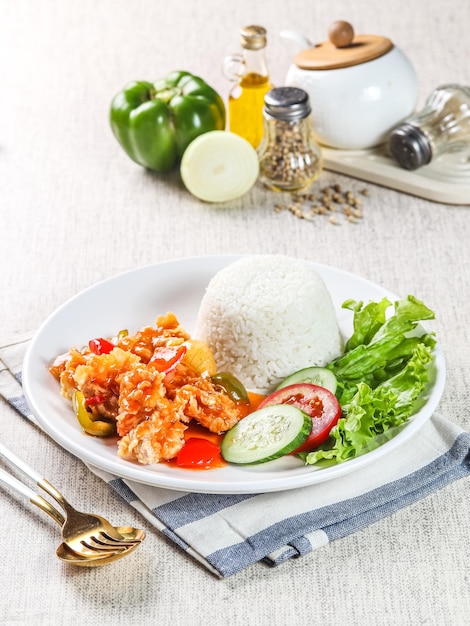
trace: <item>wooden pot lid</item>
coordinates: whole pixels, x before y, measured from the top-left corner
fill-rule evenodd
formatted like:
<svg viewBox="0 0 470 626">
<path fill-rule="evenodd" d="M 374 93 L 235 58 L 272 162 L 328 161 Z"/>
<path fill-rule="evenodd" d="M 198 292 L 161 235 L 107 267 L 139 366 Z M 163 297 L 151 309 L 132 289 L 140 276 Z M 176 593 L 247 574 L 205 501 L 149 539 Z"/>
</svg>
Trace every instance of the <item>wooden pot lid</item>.
<svg viewBox="0 0 470 626">
<path fill-rule="evenodd" d="M 361 64 L 375 59 L 389 52 L 394 46 L 391 40 L 385 37 L 374 35 L 355 35 L 352 27 L 348 22 L 338 21 L 331 25 L 328 32 L 329 40 L 321 43 L 312 48 L 300 52 L 294 59 L 295 65 L 302 69 L 309 70 L 323 70 L 343 68 Z"/>
</svg>

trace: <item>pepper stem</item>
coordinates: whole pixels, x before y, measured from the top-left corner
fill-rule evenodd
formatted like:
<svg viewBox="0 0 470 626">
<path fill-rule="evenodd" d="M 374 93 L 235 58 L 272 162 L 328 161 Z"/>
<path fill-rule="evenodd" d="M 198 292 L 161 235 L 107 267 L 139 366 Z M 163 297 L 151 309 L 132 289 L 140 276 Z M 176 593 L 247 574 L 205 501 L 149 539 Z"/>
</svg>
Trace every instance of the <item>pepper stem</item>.
<svg viewBox="0 0 470 626">
<path fill-rule="evenodd" d="M 151 93 L 151 98 L 154 100 L 158 99 L 162 101 L 166 104 L 170 102 L 173 97 L 180 94 L 181 90 L 176 87 L 170 87 L 160 90 L 156 90 Z"/>
</svg>

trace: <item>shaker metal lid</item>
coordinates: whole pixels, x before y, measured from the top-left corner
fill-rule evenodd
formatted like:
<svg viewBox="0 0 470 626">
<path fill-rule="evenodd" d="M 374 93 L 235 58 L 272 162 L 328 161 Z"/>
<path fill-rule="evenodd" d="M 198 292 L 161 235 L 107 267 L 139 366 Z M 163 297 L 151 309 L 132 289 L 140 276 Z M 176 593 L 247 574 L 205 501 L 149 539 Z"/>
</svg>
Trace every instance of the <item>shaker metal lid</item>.
<svg viewBox="0 0 470 626">
<path fill-rule="evenodd" d="M 429 139 L 424 131 L 415 125 L 405 122 L 392 131 L 388 140 L 388 146 L 390 154 L 402 168 L 409 170 L 414 170 L 429 163 L 432 159 L 433 154 L 431 144 Z"/>
<path fill-rule="evenodd" d="M 302 89 L 295 87 L 288 87 L 284 86 L 271 89 L 264 97 L 264 106 L 263 111 L 265 116 L 285 121 L 296 121 L 307 117 L 311 111 L 308 94 Z"/>
<path fill-rule="evenodd" d="M 394 45 L 390 39 L 376 35 L 355 35 L 353 28 L 348 22 L 338 21 L 331 25 L 328 32 L 329 40 L 321 43 L 312 48 L 301 51 L 295 58 L 294 62 L 297 67 L 307 70 L 323 70 L 344 68 L 361 64 L 376 59 L 392 50 Z"/>
</svg>

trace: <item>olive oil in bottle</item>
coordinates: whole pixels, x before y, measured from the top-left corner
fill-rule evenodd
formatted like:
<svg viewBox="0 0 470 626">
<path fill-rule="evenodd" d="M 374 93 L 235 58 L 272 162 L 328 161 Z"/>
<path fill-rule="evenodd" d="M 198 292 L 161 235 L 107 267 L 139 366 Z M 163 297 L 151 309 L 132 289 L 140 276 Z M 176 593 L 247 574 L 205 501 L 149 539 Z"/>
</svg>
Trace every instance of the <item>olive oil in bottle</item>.
<svg viewBox="0 0 470 626">
<path fill-rule="evenodd" d="M 224 72 L 227 77 L 238 82 L 231 91 L 228 98 L 229 130 L 247 140 L 253 147 L 257 148 L 263 136 L 263 116 L 264 96 L 272 87 L 269 77 L 265 56 L 265 49 L 267 41 L 266 30 L 260 26 L 249 26 L 241 29 L 240 36 L 243 53 L 226 58 L 224 64 Z"/>
</svg>

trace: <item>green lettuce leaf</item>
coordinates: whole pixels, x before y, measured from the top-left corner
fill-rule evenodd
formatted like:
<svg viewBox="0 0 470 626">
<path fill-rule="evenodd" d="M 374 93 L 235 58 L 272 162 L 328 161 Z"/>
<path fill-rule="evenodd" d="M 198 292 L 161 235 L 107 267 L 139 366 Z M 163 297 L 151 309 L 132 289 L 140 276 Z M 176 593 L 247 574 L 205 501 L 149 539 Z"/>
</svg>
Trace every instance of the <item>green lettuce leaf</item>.
<svg viewBox="0 0 470 626">
<path fill-rule="evenodd" d="M 349 352 L 352 349 L 361 344 L 368 344 L 378 330 L 386 322 L 386 311 L 392 305 L 388 299 L 384 298 L 379 302 L 370 302 L 367 306 L 363 307 L 363 302 L 358 302 L 353 300 L 349 300 L 343 303 L 342 308 L 349 309 L 355 313 L 353 322 L 354 332 L 345 345 L 345 352 Z"/>
<path fill-rule="evenodd" d="M 416 330 L 420 321 L 434 319 L 434 313 L 420 301 L 411 295 L 406 299 L 394 303 L 394 314 L 386 320 L 385 313 L 391 304 L 386 298 L 378 303 L 372 302 L 364 306 L 362 302 L 347 301 L 343 306 L 354 311 L 354 333 L 345 346 L 345 352 L 327 366 L 335 374 L 338 381 L 338 400 L 343 405 L 349 403 L 360 382 L 365 382 L 372 388 L 399 372 L 411 357 L 418 345 L 423 344 L 430 347 L 436 345 L 433 334 L 416 335 Z"/>
<path fill-rule="evenodd" d="M 336 374 L 338 382 L 337 396 L 343 410 L 343 415 L 331 432 L 329 441 L 315 451 L 301 454 L 307 464 L 330 465 L 340 463 L 374 449 L 396 434 L 417 409 L 419 399 L 423 394 L 429 381 L 429 367 L 433 360 L 433 349 L 436 342 L 433 333 L 418 334 L 417 329 L 420 320 L 434 319 L 434 313 L 412 295 L 394 304 L 394 315 L 386 319 L 386 311 L 392 303 L 385 299 L 378 303 L 370 303 L 365 306 L 361 302 L 347 301 L 343 306 L 354 311 L 354 333 L 346 344 L 344 353 L 327 366 Z"/>
</svg>

